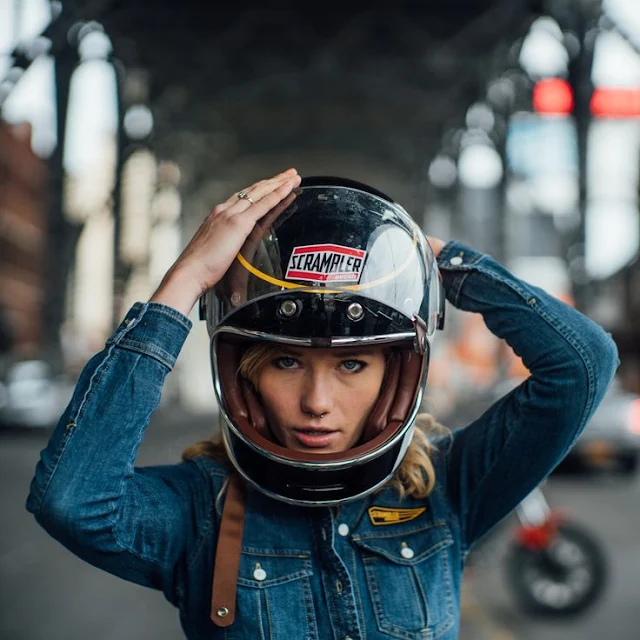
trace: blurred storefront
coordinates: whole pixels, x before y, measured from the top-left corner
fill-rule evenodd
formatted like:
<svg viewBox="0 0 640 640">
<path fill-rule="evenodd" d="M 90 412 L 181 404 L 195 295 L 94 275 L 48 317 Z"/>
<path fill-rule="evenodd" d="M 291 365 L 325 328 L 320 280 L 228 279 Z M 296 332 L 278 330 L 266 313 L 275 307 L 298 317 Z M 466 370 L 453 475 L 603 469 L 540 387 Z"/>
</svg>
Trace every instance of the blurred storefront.
<svg viewBox="0 0 640 640">
<path fill-rule="evenodd" d="M 31 147 L 31 128 L 30 124 L 10 125 L 0 122 L 0 283 L 0 351 L 28 358 L 42 346 L 42 311 L 45 274 L 47 169 L 44 161 L 35 155 Z"/>
</svg>

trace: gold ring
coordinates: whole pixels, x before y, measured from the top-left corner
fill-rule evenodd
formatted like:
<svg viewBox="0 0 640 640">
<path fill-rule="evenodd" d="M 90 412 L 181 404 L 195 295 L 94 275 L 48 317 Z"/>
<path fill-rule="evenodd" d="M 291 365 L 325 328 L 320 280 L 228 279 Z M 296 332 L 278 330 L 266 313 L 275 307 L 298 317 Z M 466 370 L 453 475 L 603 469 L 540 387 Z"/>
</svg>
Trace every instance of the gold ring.
<svg viewBox="0 0 640 640">
<path fill-rule="evenodd" d="M 238 198 L 240 199 L 244 199 L 248 200 L 251 204 L 255 204 L 254 202 L 249 196 L 246 191 L 243 190 L 238 193 Z"/>
</svg>

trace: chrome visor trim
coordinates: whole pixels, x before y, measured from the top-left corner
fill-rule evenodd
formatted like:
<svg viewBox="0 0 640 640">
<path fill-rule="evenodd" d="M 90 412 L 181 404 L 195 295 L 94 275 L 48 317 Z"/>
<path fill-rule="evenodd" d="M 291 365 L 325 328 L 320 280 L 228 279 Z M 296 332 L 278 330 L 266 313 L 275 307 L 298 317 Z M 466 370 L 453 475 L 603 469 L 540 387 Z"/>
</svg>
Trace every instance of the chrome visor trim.
<svg viewBox="0 0 640 640">
<path fill-rule="evenodd" d="M 252 340 L 257 340 L 293 346 L 308 347 L 314 347 L 312 338 L 299 338 L 287 336 L 278 336 L 265 332 L 222 325 L 217 328 L 211 335 L 211 342 L 221 333 L 225 333 Z M 337 337 L 329 339 L 328 346 L 333 347 L 357 345 L 373 345 L 412 341 L 416 335 L 415 331 L 407 331 L 397 333 L 376 335 L 372 336 L 350 337 Z"/>
</svg>

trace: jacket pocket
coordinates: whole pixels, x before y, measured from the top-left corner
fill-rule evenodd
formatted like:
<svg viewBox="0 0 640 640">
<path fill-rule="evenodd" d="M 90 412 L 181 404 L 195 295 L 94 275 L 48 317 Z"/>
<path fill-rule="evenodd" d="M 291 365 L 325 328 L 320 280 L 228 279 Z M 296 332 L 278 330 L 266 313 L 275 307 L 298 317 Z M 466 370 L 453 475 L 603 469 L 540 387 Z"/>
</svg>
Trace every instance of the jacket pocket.
<svg viewBox="0 0 640 640">
<path fill-rule="evenodd" d="M 242 552 L 238 579 L 237 608 L 239 639 L 285 639 L 318 640 L 318 634 L 310 579 L 312 572 L 310 555 L 295 551 L 259 551 L 246 549 Z M 234 631 L 234 625 L 227 630 Z"/>
<path fill-rule="evenodd" d="M 432 522 L 421 529 L 408 532 L 376 531 L 352 538 L 362 554 L 369 594 L 371 598 L 378 628 L 382 632 L 394 637 L 409 640 L 438 638 L 452 628 L 455 619 L 452 575 L 447 549 L 453 542 L 451 535 L 444 522 Z"/>
</svg>

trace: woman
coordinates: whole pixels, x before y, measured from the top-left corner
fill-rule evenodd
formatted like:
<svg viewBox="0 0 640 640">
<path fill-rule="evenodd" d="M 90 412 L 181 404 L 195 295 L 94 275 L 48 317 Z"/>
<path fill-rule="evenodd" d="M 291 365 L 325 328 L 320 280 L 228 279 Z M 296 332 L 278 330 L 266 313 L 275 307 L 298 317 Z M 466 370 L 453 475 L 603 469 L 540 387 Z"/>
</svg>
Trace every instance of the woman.
<svg viewBox="0 0 640 640">
<path fill-rule="evenodd" d="M 544 292 L 517 279 L 495 261 L 460 244 L 425 238 L 404 210 L 380 192 L 361 184 L 332 178 L 302 179 L 292 169 L 241 191 L 213 209 L 147 304 L 136 303 L 101 352 L 86 365 L 73 397 L 39 462 L 26 506 L 48 532 L 81 558 L 122 578 L 161 590 L 177 608 L 187 638 L 367 638 L 457 638 L 462 570 L 470 547 L 552 471 L 574 442 L 605 393 L 618 363 L 615 344 L 595 323 Z M 490 330 L 514 348 L 532 375 L 464 429 L 446 437 L 436 428 L 415 429 L 433 336 L 443 321 L 444 295 L 458 309 L 481 314 Z M 212 441 L 193 446 L 179 465 L 133 468 L 137 450 L 165 380 L 192 325 L 187 317 L 198 298 L 210 335 L 214 387 L 220 404 L 224 447 Z"/>
</svg>

